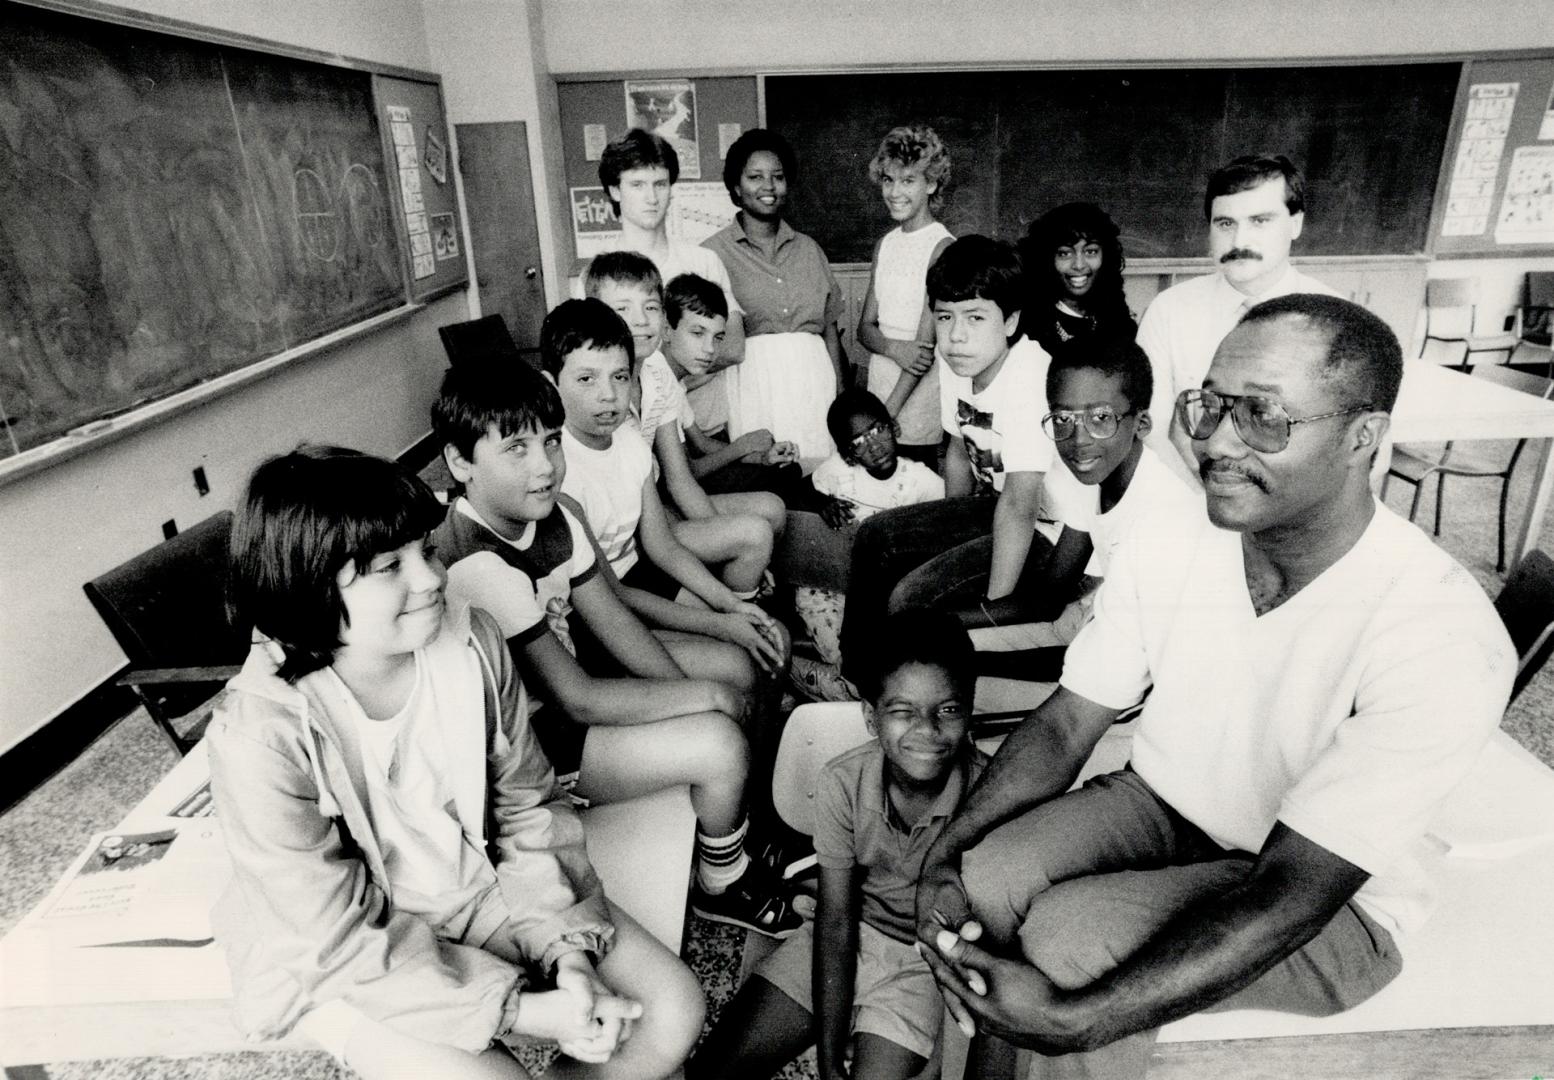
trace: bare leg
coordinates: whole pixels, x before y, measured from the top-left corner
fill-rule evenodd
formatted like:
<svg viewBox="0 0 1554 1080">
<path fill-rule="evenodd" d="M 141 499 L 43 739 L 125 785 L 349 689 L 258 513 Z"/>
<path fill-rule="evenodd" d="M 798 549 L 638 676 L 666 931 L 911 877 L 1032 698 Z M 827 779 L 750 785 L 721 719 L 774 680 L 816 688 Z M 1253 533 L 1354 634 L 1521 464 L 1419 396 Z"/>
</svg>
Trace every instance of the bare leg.
<svg viewBox="0 0 1554 1080">
<path fill-rule="evenodd" d="M 687 1080 L 765 1080 L 815 1041 L 812 1015 L 798 1003 L 758 975 L 752 976 L 725 1009 L 686 1069 Z"/>
<path fill-rule="evenodd" d="M 709 519 L 677 521 L 673 526 L 676 538 L 705 564 L 718 567 L 719 578 L 731 589 L 740 593 L 747 593 L 759 587 L 772 555 L 774 540 L 772 528 L 765 520 L 753 515 L 720 515 Z"/>
<path fill-rule="evenodd" d="M 749 693 L 756 684 L 756 666 L 748 652 L 739 646 L 701 635 L 669 630 L 655 630 L 655 634 L 682 670 L 690 677 L 720 681 L 742 692 Z"/>
<path fill-rule="evenodd" d="M 701 826 L 709 835 L 724 836 L 737 828 L 744 817 L 744 798 L 749 766 L 749 746 L 737 723 L 719 713 L 704 713 L 635 725 L 590 727 L 581 756 L 577 794 L 600 803 L 618 802 L 683 784 L 690 786 L 691 801 Z"/>
<path fill-rule="evenodd" d="M 746 693 L 748 705 L 743 725 L 750 746 L 750 807 L 759 832 L 769 833 L 777 818 L 771 807 L 770 780 L 783 724 L 780 703 L 786 661 L 782 670 L 771 676 L 760 674 L 749 654 L 739 647 L 697 635 L 658 631 L 657 635 L 676 661 L 689 676 L 720 680 Z M 791 641 L 781 625 L 784 657 L 791 656 Z"/>
<path fill-rule="evenodd" d="M 908 1080 L 918 1074 L 927 1063 L 927 1059 L 902 1046 L 871 1032 L 858 1032 L 854 1038 L 854 1055 L 850 1080 Z"/>
<path fill-rule="evenodd" d="M 762 491 L 709 494 L 709 500 L 719 514 L 750 514 L 763 518 L 772 529 L 774 536 L 781 536 L 786 523 L 786 506 L 780 497 L 770 492 Z"/>
<path fill-rule="evenodd" d="M 644 1010 L 628 1039 L 621 1043 L 608 1062 L 590 1066 L 562 1056 L 545 1072 L 546 1079 L 597 1078 L 603 1080 L 655 1080 L 672 1075 L 685 1060 L 700 1033 L 706 1006 L 700 987 L 686 965 L 623 910 L 611 902 L 609 910 L 617 932 L 612 949 L 599 966 L 600 980 L 624 997 L 642 1003 Z"/>
</svg>

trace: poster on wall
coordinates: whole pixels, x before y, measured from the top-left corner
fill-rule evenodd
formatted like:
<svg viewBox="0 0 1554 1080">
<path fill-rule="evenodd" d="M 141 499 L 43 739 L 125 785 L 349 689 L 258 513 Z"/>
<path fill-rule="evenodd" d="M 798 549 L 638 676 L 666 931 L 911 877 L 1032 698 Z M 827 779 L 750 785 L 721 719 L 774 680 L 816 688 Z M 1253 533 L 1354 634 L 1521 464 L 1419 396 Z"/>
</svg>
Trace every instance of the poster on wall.
<svg viewBox="0 0 1554 1080">
<path fill-rule="evenodd" d="M 681 182 L 674 185 L 665 224 L 668 237 L 689 243 L 699 244 L 734 220 L 735 208 L 721 182 Z M 572 207 L 574 240 L 577 258 L 587 260 L 603 252 L 617 249 L 620 244 L 620 221 L 601 186 L 580 186 L 569 188 Z"/>
<path fill-rule="evenodd" d="M 620 231 L 619 220 L 602 186 L 583 186 L 569 188 L 572 211 L 572 224 L 577 258 L 590 259 L 596 255 L 612 249 L 618 242 Z"/>
<path fill-rule="evenodd" d="M 1495 239 L 1498 244 L 1541 244 L 1554 242 L 1554 146 L 1520 146 L 1514 153 L 1495 231 Z"/>
<path fill-rule="evenodd" d="M 1454 164 L 1446 211 L 1441 228 L 1442 236 L 1474 236 L 1483 234 L 1489 225 L 1494 191 L 1499 178 L 1500 165 L 1520 83 L 1479 83 L 1470 87 L 1468 105 Z"/>
<path fill-rule="evenodd" d="M 691 80 L 625 81 L 625 108 L 627 125 L 659 135 L 673 146 L 678 156 L 680 178 L 696 180 L 701 178 L 695 83 Z"/>
</svg>

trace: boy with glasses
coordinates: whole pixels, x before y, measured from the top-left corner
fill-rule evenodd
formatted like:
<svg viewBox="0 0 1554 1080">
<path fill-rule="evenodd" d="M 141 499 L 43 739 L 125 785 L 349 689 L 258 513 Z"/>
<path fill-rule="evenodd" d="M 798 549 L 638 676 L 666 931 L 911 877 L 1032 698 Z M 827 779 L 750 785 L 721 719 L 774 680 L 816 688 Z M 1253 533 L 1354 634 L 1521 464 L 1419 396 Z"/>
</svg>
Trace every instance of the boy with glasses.
<svg viewBox="0 0 1554 1080">
<path fill-rule="evenodd" d="M 944 498 L 944 480 L 921 462 L 898 455 L 898 428 L 881 399 L 866 390 L 850 389 L 840 394 L 827 410 L 827 428 L 839 452 L 818 466 L 812 477 L 815 488 L 827 501 L 819 513 L 829 526 L 840 528 L 863 521 L 879 511 Z M 795 656 L 791 662 L 792 678 L 800 690 L 814 698 L 826 700 L 851 700 L 857 695 L 837 671 L 840 660 L 839 633 L 845 595 L 835 590 L 801 586 L 795 590 L 795 610 L 807 627 L 821 661 Z"/>
<path fill-rule="evenodd" d="M 1193 502 L 1196 493 L 1144 442 L 1154 423 L 1148 408 L 1154 388 L 1148 355 L 1131 339 L 1092 336 L 1059 344 L 1045 377 L 1048 411 L 1040 423 L 1063 465 L 1047 472 L 1045 490 L 1046 504 L 1063 528 L 1050 556 L 1028 561 L 1014 594 L 959 613 L 979 652 L 1002 652 L 1067 645 L 1090 618 L 1094 590 L 1105 576 L 1113 550 L 1136 520 L 1164 504 Z"/>
</svg>

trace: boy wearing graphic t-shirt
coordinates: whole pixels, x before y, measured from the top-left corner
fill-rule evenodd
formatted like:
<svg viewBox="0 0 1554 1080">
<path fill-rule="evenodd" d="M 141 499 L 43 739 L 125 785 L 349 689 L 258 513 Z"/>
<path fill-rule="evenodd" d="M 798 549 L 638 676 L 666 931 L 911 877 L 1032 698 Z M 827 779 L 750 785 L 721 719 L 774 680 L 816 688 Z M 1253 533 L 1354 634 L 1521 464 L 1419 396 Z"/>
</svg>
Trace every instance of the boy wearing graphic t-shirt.
<svg viewBox="0 0 1554 1080">
<path fill-rule="evenodd" d="M 1037 344 L 1019 338 L 1020 299 L 1024 294 L 1023 272 L 1013 245 L 980 236 L 966 236 L 950 244 L 929 270 L 927 284 L 939 354 L 945 365 L 940 378 L 941 423 L 950 438 L 944 466 L 946 500 L 881 513 L 861 527 L 854 545 L 841 640 L 844 674 L 849 674 L 867 635 L 885 611 L 917 606 L 961 608 L 1000 599 L 1013 593 L 1024 564 L 1048 548 L 1058 529 L 1042 511 L 1043 476 L 1052 466 L 1055 450 L 1040 430 L 1048 356 Z"/>
</svg>

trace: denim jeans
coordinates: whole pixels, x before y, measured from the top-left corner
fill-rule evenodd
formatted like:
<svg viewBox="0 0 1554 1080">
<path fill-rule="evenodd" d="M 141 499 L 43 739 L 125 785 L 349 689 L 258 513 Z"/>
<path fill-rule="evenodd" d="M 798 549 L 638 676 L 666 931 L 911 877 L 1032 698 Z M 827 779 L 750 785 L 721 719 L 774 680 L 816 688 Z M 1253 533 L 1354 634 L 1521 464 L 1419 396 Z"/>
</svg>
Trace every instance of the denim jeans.
<svg viewBox="0 0 1554 1080">
<path fill-rule="evenodd" d="M 1096 777 L 1079 790 L 1059 796 L 999 826 L 962 857 L 962 878 L 974 911 L 992 942 L 1015 949 L 1062 989 L 1074 989 L 1097 980 L 1134 953 L 1186 908 L 1210 900 L 1246 881 L 1255 861 L 1249 853 L 1224 850 L 1173 810 L 1131 769 Z M 1319 1016 L 1342 1012 L 1373 995 L 1400 973 L 1402 960 L 1389 933 L 1351 901 L 1313 938 L 1246 987 L 1206 1009 L 1255 1008 Z M 1029 1076 L 1033 1080 L 1092 1077 L 1119 1080 L 1145 1076 L 1158 1029 L 1147 1029 L 1091 1052 L 1035 1058 Z"/>
<path fill-rule="evenodd" d="M 840 639 L 844 674 L 853 679 L 869 638 L 889 611 L 915 606 L 939 606 L 965 595 L 973 601 L 982 595 L 989 567 L 992 522 L 996 499 L 984 496 L 963 496 L 881 511 L 860 524 L 853 543 Z"/>
</svg>

